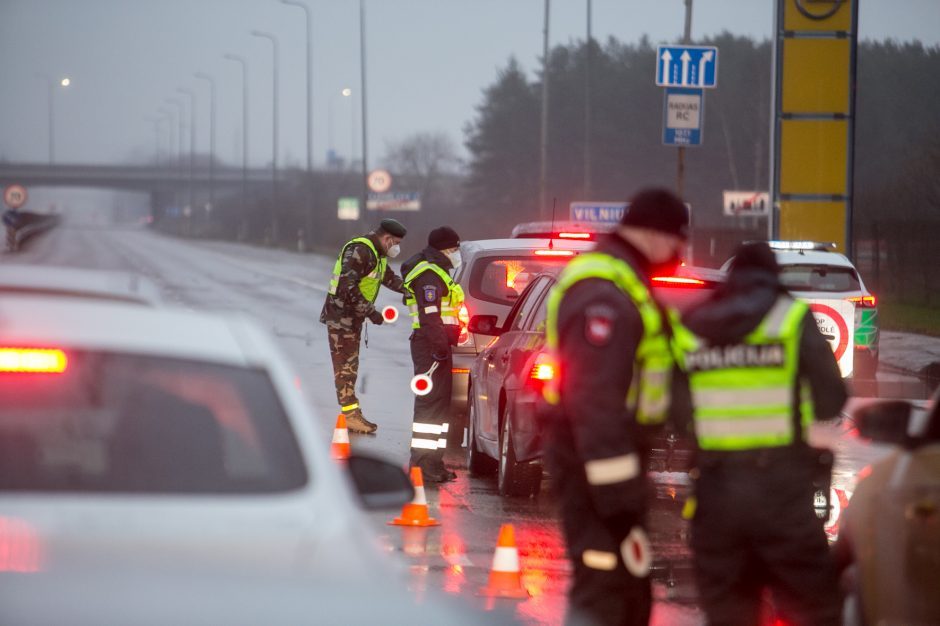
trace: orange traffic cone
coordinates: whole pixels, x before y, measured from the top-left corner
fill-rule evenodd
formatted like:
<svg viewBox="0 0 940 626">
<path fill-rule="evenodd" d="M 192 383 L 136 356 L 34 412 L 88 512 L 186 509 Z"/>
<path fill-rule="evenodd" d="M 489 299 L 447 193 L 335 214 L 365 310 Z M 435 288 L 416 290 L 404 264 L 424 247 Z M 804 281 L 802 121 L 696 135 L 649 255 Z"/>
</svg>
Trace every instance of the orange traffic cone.
<svg viewBox="0 0 940 626">
<path fill-rule="evenodd" d="M 487 585 L 478 591 L 478 595 L 511 598 L 525 598 L 529 596 L 528 591 L 522 585 L 518 553 L 514 536 L 514 528 L 512 524 L 502 524 L 500 531 L 497 546 L 494 554 L 491 571 Z"/>
<path fill-rule="evenodd" d="M 441 525 L 439 521 L 429 516 L 429 512 L 423 484 L 423 479 L 420 467 L 412 467 L 410 473 L 411 480 L 414 488 L 415 494 L 412 502 L 405 505 L 402 510 L 401 516 L 388 522 L 389 525 L 412 526 L 416 526 L 420 527 Z"/>
<path fill-rule="evenodd" d="M 350 447 L 349 436 L 347 428 L 345 414 L 341 412 L 338 416 L 332 439 L 331 450 L 331 458 L 338 460 L 345 460 L 349 458 L 350 454 Z"/>
</svg>

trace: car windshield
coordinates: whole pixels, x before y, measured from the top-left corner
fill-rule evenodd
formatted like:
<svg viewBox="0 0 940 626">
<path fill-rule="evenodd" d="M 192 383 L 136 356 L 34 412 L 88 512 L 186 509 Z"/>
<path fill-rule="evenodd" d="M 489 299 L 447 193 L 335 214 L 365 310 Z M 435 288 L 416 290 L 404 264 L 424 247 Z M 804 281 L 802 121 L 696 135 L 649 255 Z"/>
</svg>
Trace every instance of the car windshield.
<svg viewBox="0 0 940 626">
<path fill-rule="evenodd" d="M 470 277 L 470 292 L 473 297 L 500 304 L 511 305 L 516 301 L 531 281 L 541 273 L 558 274 L 572 257 L 538 257 L 527 255 L 505 255 L 484 258 L 476 263 Z"/>
<path fill-rule="evenodd" d="M 0 372 L 0 491 L 161 493 L 166 494 L 223 493 L 268 493 L 297 489 L 307 482 L 307 473 L 289 422 L 265 371 L 159 357 L 72 350 L 66 351 L 67 365 L 61 373 Z"/>
<path fill-rule="evenodd" d="M 848 267 L 825 265 L 783 265 L 781 269 L 781 280 L 785 286 L 794 291 L 844 292 L 860 290 L 860 285 L 858 277 L 854 269 Z"/>
</svg>

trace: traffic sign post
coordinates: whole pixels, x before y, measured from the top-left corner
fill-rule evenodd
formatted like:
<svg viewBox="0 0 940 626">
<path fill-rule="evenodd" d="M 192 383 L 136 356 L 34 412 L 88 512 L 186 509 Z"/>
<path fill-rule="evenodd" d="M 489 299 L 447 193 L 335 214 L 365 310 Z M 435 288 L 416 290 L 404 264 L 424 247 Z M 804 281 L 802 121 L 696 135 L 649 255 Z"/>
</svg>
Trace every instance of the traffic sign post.
<svg viewBox="0 0 940 626">
<path fill-rule="evenodd" d="M 718 67 L 718 48 L 714 46 L 696 46 L 681 45 L 677 46 L 658 46 L 657 51 L 656 85 L 668 87 L 684 87 L 713 88 L 717 87 Z"/>
<path fill-rule="evenodd" d="M 380 168 L 369 173 L 367 181 L 368 187 L 370 191 L 381 194 L 386 192 L 392 187 L 392 175 L 386 170 Z"/>
<path fill-rule="evenodd" d="M 6 187 L 3 196 L 5 204 L 11 209 L 17 210 L 24 205 L 28 198 L 28 194 L 26 188 L 21 185 L 15 184 Z"/>
<path fill-rule="evenodd" d="M 694 88 L 680 88 L 670 87 L 664 91 L 664 112 L 663 145 L 696 146 L 701 145 L 704 111 L 704 105 L 703 90 Z"/>
<path fill-rule="evenodd" d="M 359 198 L 355 197 L 342 197 L 338 199 L 337 219 L 345 221 L 353 221 L 358 220 L 360 215 L 359 202 Z"/>
</svg>

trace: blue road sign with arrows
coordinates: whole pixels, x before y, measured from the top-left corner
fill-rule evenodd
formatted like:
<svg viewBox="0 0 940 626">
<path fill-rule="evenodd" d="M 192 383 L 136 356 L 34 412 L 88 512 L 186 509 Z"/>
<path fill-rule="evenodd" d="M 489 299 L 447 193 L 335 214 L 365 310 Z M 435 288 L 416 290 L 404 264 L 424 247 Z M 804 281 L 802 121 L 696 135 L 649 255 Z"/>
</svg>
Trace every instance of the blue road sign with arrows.
<svg viewBox="0 0 940 626">
<path fill-rule="evenodd" d="M 718 48 L 713 46 L 659 46 L 657 50 L 656 85 L 670 87 L 684 87 L 713 88 L 717 87 L 718 63 Z"/>
</svg>

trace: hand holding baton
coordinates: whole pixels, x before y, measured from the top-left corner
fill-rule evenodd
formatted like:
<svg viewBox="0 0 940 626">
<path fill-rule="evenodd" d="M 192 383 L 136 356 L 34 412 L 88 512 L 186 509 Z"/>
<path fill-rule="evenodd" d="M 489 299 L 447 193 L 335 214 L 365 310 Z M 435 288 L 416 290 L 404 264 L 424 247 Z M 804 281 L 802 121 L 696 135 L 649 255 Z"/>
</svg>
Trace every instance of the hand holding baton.
<svg viewBox="0 0 940 626">
<path fill-rule="evenodd" d="M 411 390 L 415 395 L 424 396 L 430 393 L 433 387 L 433 382 L 431 377 L 438 367 L 440 363 L 436 360 L 427 372 L 415 375 L 410 384 Z"/>
</svg>

